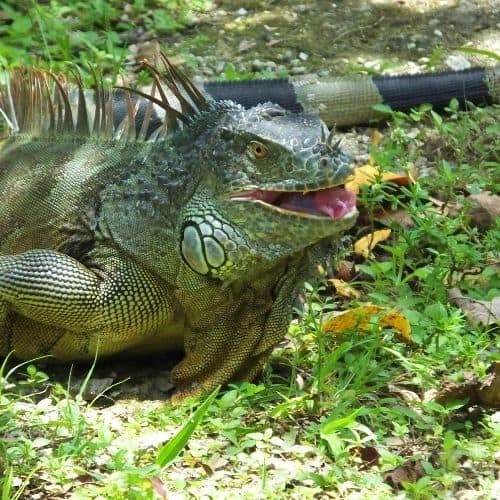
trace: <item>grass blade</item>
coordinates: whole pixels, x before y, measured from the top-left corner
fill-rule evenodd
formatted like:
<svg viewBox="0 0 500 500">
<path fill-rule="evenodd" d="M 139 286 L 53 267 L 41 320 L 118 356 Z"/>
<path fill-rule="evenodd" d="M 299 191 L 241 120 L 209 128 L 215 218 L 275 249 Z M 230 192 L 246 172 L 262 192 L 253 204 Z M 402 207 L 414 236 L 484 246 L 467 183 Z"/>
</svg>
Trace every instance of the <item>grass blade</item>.
<svg viewBox="0 0 500 500">
<path fill-rule="evenodd" d="M 160 449 L 156 462 L 163 469 L 169 466 L 177 457 L 186 444 L 203 417 L 207 410 L 218 394 L 220 386 L 211 393 L 192 415 L 177 434 L 167 443 Z"/>
<path fill-rule="evenodd" d="M 13 473 L 11 466 L 10 468 L 9 466 L 5 472 L 5 475 L 2 490 L 2 500 L 10 500 L 11 496 L 10 495 L 12 483 L 12 479 Z"/>
</svg>

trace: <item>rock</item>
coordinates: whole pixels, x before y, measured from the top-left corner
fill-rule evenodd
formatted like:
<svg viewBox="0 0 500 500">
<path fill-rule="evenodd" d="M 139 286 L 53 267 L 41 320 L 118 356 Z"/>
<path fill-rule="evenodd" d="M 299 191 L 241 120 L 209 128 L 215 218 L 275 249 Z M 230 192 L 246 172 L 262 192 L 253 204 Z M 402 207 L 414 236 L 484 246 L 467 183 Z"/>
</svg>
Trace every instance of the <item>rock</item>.
<svg viewBox="0 0 500 500">
<path fill-rule="evenodd" d="M 240 53 L 249 51 L 257 45 L 255 41 L 251 40 L 242 40 L 239 45 L 238 48 L 238 50 Z"/>
<path fill-rule="evenodd" d="M 305 61 L 309 58 L 308 54 L 305 53 L 305 52 L 301 52 L 298 54 L 298 58 L 303 61 Z"/>
<path fill-rule="evenodd" d="M 244 8 L 241 8 L 236 11 L 236 15 L 240 17 L 243 17 L 248 15 L 248 11 Z"/>
<path fill-rule="evenodd" d="M 258 59 L 254 59 L 251 64 L 251 67 L 252 71 L 261 71 L 265 69 L 266 67 L 266 63 Z"/>
<path fill-rule="evenodd" d="M 290 73 L 293 75 L 297 75 L 306 73 L 307 69 L 303 66 L 294 66 L 290 69 Z"/>
<path fill-rule="evenodd" d="M 224 72 L 225 66 L 225 62 L 223 61 L 218 61 L 216 64 L 214 69 L 216 74 L 220 74 Z"/>
<path fill-rule="evenodd" d="M 294 54 L 293 53 L 291 50 L 286 50 L 281 56 L 281 60 L 285 63 L 291 63 L 291 62 L 293 59 Z"/>
<path fill-rule="evenodd" d="M 467 69 L 471 67 L 471 63 L 461 54 L 452 54 L 446 58 L 445 62 L 450 69 L 457 71 Z"/>
<path fill-rule="evenodd" d="M 114 383 L 114 379 L 110 377 L 106 377 L 102 378 L 92 377 L 88 382 L 82 394 L 82 398 L 86 401 L 91 401 L 96 398 L 100 395 L 105 393 L 108 388 Z"/>
</svg>

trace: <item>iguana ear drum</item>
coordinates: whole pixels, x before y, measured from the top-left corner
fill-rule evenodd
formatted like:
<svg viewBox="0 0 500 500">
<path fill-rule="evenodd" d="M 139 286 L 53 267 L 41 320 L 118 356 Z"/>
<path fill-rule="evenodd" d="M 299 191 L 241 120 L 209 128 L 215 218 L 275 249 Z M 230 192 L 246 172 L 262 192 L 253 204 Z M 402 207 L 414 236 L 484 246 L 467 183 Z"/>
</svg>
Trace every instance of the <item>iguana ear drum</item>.
<svg viewBox="0 0 500 500">
<path fill-rule="evenodd" d="M 188 266 L 194 271 L 200 274 L 217 274 L 217 270 L 223 266 L 226 262 L 226 255 L 223 246 L 213 235 L 214 230 L 210 224 L 204 222 L 199 225 L 193 223 L 189 223 L 184 227 L 181 245 L 181 253 Z"/>
</svg>

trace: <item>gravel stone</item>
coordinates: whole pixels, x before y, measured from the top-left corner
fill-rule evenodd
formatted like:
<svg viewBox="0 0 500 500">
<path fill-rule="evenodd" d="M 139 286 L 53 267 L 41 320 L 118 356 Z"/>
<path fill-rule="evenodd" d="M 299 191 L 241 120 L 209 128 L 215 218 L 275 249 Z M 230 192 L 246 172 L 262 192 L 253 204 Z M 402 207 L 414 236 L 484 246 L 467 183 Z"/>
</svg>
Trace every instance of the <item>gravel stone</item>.
<svg viewBox="0 0 500 500">
<path fill-rule="evenodd" d="M 448 56 L 445 61 L 447 65 L 451 69 L 455 71 L 464 70 L 469 68 L 472 66 L 469 60 L 464 57 L 463 55 L 459 54 L 453 54 Z"/>
<path fill-rule="evenodd" d="M 307 72 L 307 68 L 303 66 L 294 66 L 290 69 L 290 73 L 293 75 L 305 74 Z"/>
</svg>

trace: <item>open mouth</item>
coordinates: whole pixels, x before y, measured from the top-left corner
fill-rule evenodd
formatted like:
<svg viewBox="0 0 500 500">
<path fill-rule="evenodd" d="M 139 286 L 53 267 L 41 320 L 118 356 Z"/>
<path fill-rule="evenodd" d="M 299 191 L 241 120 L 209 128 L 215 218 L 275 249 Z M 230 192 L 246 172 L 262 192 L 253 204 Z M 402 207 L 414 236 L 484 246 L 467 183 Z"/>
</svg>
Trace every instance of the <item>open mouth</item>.
<svg viewBox="0 0 500 500">
<path fill-rule="evenodd" d="M 347 216 L 353 215 L 356 209 L 356 195 L 352 192 L 339 186 L 337 186 L 304 193 L 300 192 L 290 192 L 261 190 L 247 191 L 232 195 L 231 198 L 237 200 L 253 200 L 262 202 L 285 211 L 309 216 L 322 217 L 328 217 L 332 219 L 341 219 Z"/>
</svg>

